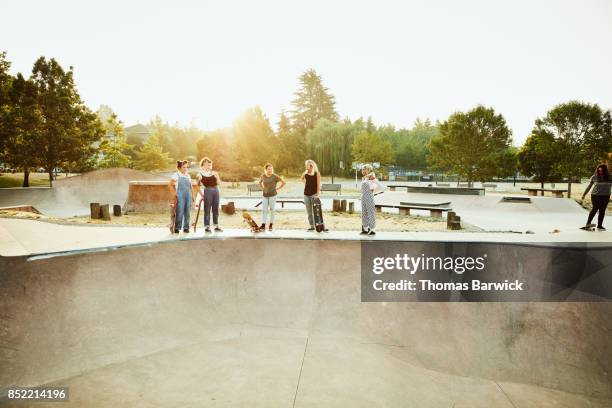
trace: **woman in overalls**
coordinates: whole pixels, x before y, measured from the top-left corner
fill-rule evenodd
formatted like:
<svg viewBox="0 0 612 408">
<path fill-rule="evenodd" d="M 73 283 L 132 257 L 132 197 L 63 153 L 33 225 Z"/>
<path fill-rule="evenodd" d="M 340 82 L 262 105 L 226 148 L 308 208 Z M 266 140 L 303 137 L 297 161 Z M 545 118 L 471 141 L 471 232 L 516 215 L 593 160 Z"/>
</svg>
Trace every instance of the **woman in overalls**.
<svg viewBox="0 0 612 408">
<path fill-rule="evenodd" d="M 174 173 L 171 180 L 171 184 L 175 189 L 177 201 L 177 205 L 175 209 L 176 215 L 174 230 L 174 233 L 179 233 L 181 227 L 184 233 L 189 233 L 190 225 L 190 209 L 193 202 L 191 186 L 191 178 L 187 171 L 187 161 L 178 161 L 177 163 L 177 172 Z"/>
<path fill-rule="evenodd" d="M 218 232 L 222 232 L 222 230 L 219 226 L 219 211 L 220 193 L 218 187 L 221 183 L 221 182 L 218 172 L 213 171 L 213 163 L 211 159 L 205 156 L 200 162 L 200 171 L 197 176 L 198 181 L 204 188 L 204 206 L 205 212 L 204 219 L 205 233 L 211 233 L 210 222 L 210 216 L 212 212 L 214 227 L 214 231 Z"/>
<path fill-rule="evenodd" d="M 375 235 L 376 220 L 374 196 L 373 192 L 375 188 L 374 179 L 375 181 L 375 176 L 370 165 L 363 165 L 362 170 L 361 196 L 362 210 L 362 228 L 361 235 Z"/>
</svg>

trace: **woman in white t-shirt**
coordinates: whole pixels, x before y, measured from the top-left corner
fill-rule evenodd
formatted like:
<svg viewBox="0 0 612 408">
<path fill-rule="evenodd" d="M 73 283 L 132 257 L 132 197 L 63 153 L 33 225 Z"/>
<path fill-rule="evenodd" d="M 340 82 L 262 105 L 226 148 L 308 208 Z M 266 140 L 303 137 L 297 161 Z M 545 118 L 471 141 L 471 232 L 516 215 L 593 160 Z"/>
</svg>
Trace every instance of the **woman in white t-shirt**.
<svg viewBox="0 0 612 408">
<path fill-rule="evenodd" d="M 191 186 L 191 178 L 187 171 L 187 161 L 178 160 L 177 162 L 177 171 L 172 176 L 170 183 L 175 190 L 177 204 L 175 209 L 176 215 L 174 229 L 174 233 L 179 233 L 182 227 L 183 232 L 189 233 L 190 229 L 190 210 L 193 200 Z"/>
</svg>

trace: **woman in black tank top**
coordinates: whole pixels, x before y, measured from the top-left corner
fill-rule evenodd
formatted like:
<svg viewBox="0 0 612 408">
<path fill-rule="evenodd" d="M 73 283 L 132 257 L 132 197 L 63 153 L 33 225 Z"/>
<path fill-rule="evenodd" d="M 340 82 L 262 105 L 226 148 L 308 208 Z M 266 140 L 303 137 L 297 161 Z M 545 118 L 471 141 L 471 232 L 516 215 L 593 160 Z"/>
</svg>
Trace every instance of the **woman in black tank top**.
<svg viewBox="0 0 612 408">
<path fill-rule="evenodd" d="M 312 210 L 312 199 L 316 196 L 318 197 L 320 193 L 321 183 L 321 178 L 316 163 L 312 160 L 306 160 L 305 165 L 306 169 L 301 176 L 302 183 L 304 181 L 304 203 L 306 208 L 309 225 L 308 231 L 314 231 L 315 227 L 314 216 Z"/>
</svg>

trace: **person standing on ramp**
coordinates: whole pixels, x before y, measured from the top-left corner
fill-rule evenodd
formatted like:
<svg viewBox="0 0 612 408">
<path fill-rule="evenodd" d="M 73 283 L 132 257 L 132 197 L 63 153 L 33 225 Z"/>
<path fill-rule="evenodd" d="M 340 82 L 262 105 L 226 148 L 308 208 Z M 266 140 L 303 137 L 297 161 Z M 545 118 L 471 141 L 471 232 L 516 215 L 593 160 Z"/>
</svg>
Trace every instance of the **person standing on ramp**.
<svg viewBox="0 0 612 408">
<path fill-rule="evenodd" d="M 305 170 L 301 176 L 301 180 L 304 184 L 304 203 L 306 208 L 309 225 L 308 231 L 310 232 L 315 231 L 315 219 L 313 211 L 313 206 L 315 203 L 315 198 L 319 198 L 321 187 L 321 177 L 316 164 L 314 161 L 309 159 L 305 163 Z"/>
<path fill-rule="evenodd" d="M 592 209 L 588 216 L 587 224 L 580 229 L 590 230 L 594 230 L 595 226 L 592 222 L 597 212 L 599 212 L 597 225 L 597 229 L 601 231 L 607 230 L 603 227 L 603 223 L 609 201 L 610 201 L 612 181 L 606 164 L 600 164 L 596 169 L 595 173 L 591 178 L 590 183 L 583 194 L 582 201 L 593 186 L 591 194 Z"/>
<path fill-rule="evenodd" d="M 363 165 L 362 170 L 361 197 L 362 211 L 362 224 L 361 235 L 375 235 L 376 220 L 375 211 L 374 191 L 378 187 L 378 182 L 374 173 L 373 173 L 371 165 Z"/>
<path fill-rule="evenodd" d="M 204 206 L 205 212 L 204 219 L 205 233 L 211 233 L 210 222 L 210 216 L 212 211 L 214 230 L 216 232 L 222 232 L 222 230 L 219 226 L 219 211 L 220 193 L 218 187 L 221 183 L 218 172 L 213 171 L 213 163 L 211 159 L 205 156 L 200 162 L 200 171 L 197 176 L 198 181 L 204 188 Z"/>
<path fill-rule="evenodd" d="M 275 204 L 277 196 L 277 191 L 284 187 L 286 183 L 281 177 L 274 173 L 273 167 L 271 163 L 267 163 L 264 167 L 264 172 L 258 181 L 263 191 L 262 210 L 262 223 L 259 231 L 265 231 L 268 209 L 270 212 L 269 230 L 272 232 L 275 214 Z M 277 189 L 278 182 L 280 185 Z"/>
<path fill-rule="evenodd" d="M 174 233 L 179 233 L 181 228 L 185 233 L 189 233 L 190 223 L 190 209 L 193 202 L 191 183 L 191 178 L 187 171 L 187 161 L 180 160 L 176 162 L 177 166 L 177 170 L 171 177 L 170 184 L 175 190 L 177 204 L 175 209 L 176 213 L 174 229 Z"/>
</svg>

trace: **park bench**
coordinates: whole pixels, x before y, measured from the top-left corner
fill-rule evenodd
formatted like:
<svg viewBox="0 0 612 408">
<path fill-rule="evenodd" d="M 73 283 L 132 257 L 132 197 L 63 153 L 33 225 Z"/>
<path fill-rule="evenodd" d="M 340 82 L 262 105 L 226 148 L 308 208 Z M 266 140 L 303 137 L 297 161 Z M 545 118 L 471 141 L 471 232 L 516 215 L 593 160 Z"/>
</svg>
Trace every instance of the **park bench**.
<svg viewBox="0 0 612 408">
<path fill-rule="evenodd" d="M 338 196 L 341 192 L 341 184 L 322 184 L 321 187 L 321 192 L 327 191 L 336 192 Z"/>
<path fill-rule="evenodd" d="M 486 188 L 497 188 L 497 184 L 491 183 L 483 183 L 483 187 Z"/>
<path fill-rule="evenodd" d="M 276 202 L 281 204 L 281 208 L 284 208 L 284 204 L 287 203 L 293 203 L 300 204 L 304 204 L 304 202 L 303 200 L 295 199 L 277 199 Z M 259 203 L 254 206 L 257 207 L 258 207 L 262 205 L 263 201 L 260 201 Z"/>
<path fill-rule="evenodd" d="M 445 187 L 450 187 L 450 183 L 444 182 L 436 182 L 436 186 Z"/>
<path fill-rule="evenodd" d="M 400 215 L 410 215 L 410 210 L 426 210 L 430 211 L 430 216 L 440 218 L 443 212 L 451 211 L 453 209 L 449 207 L 432 206 L 428 205 L 422 205 L 417 203 L 416 205 L 406 205 L 402 204 L 398 205 L 394 205 L 376 204 L 375 208 L 377 212 L 382 212 L 382 208 L 398 208 Z"/>
<path fill-rule="evenodd" d="M 252 192 L 262 192 L 263 190 L 259 184 L 248 184 L 247 187 L 249 195 L 251 195 Z"/>
<path fill-rule="evenodd" d="M 470 195 L 485 195 L 485 188 L 468 188 L 452 187 L 426 186 L 407 186 L 407 191 L 410 193 L 420 193 L 443 194 Z"/>
<path fill-rule="evenodd" d="M 529 196 L 537 196 L 538 191 L 541 192 L 541 196 L 544 196 L 544 192 L 551 192 L 554 197 L 559 198 L 564 198 L 563 193 L 567 193 L 569 191 L 565 189 L 552 189 L 540 188 L 524 187 L 526 188 L 521 188 L 521 190 L 525 190 L 527 191 Z"/>
</svg>

